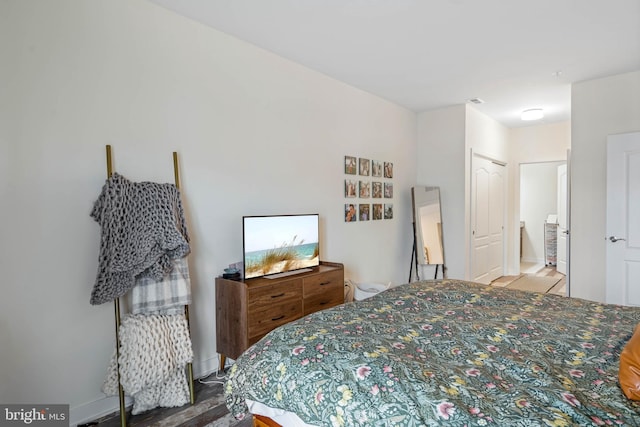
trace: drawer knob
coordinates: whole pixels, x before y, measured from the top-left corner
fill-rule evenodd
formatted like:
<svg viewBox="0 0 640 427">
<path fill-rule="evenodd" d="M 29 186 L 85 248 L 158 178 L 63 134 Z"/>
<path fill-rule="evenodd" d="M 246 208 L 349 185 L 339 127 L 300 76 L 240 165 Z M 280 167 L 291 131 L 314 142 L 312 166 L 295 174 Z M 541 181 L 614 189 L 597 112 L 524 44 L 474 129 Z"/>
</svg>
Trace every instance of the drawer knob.
<svg viewBox="0 0 640 427">
<path fill-rule="evenodd" d="M 279 320 L 285 317 L 286 316 L 282 315 L 281 316 L 274 318 L 270 319 L 273 321 Z"/>
<path fill-rule="evenodd" d="M 329 281 L 325 282 L 321 282 L 320 285 L 321 286 L 323 286 L 332 283 Z"/>
<path fill-rule="evenodd" d="M 271 298 L 276 298 L 281 297 L 285 295 L 285 293 L 279 293 L 281 294 L 273 295 L 272 294 Z"/>
</svg>

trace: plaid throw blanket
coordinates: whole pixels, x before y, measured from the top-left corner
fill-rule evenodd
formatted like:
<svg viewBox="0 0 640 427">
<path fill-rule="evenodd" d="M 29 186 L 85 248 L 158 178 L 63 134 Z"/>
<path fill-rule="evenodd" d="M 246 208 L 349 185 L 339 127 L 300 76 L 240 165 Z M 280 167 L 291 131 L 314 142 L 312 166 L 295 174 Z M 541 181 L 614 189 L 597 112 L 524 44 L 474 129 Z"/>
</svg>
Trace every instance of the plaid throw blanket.
<svg viewBox="0 0 640 427">
<path fill-rule="evenodd" d="M 173 260 L 173 264 L 171 270 L 164 276 L 162 280 L 158 281 L 150 277 L 140 277 L 136 279 L 136 285 L 131 289 L 130 307 L 131 314 L 178 314 L 184 312 L 184 305 L 189 305 L 191 301 L 190 279 L 187 261 L 187 257 L 177 259 Z"/>
</svg>

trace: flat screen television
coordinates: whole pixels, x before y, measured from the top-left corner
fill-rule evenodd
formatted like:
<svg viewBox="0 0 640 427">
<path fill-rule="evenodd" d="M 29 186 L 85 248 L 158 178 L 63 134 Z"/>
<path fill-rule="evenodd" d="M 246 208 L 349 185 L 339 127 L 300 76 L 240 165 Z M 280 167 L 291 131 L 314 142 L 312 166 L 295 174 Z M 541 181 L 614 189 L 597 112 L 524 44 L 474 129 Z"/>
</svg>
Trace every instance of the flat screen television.
<svg viewBox="0 0 640 427">
<path fill-rule="evenodd" d="M 319 265 L 319 214 L 298 214 L 292 215 L 243 216 L 243 266 L 245 279 L 265 276 L 269 278 L 281 277 L 286 274 L 294 274 Z"/>
</svg>

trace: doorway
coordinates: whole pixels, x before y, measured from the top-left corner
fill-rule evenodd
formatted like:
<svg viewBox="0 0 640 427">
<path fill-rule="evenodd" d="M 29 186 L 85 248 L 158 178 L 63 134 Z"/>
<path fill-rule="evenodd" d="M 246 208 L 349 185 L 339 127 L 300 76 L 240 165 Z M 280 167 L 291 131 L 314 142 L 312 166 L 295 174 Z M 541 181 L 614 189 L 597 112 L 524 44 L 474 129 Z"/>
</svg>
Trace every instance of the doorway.
<svg viewBox="0 0 640 427">
<path fill-rule="evenodd" d="M 566 161 L 548 161 L 550 162 L 520 163 L 520 274 L 536 275 L 544 269 L 549 274 L 560 274 L 565 285 L 567 280 L 565 275 L 567 255 L 566 234 L 563 234 L 567 228 L 566 223 L 566 206 L 563 202 L 567 196 Z"/>
</svg>

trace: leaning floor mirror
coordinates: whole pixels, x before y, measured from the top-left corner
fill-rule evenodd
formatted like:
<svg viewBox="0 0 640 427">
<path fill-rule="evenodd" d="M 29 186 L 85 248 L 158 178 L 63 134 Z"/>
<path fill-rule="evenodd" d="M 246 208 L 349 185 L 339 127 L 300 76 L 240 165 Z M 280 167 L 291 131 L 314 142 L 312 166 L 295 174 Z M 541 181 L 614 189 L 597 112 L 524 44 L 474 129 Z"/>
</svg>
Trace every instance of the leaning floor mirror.
<svg viewBox="0 0 640 427">
<path fill-rule="evenodd" d="M 418 186 L 412 188 L 413 219 L 414 221 L 414 248 L 413 259 L 415 259 L 415 268 L 417 280 L 420 280 L 420 266 L 430 265 L 435 267 L 435 271 L 434 278 L 437 278 L 439 266 L 442 268 L 442 278 L 446 277 L 442 227 L 442 219 L 439 187 L 432 187 Z"/>
</svg>

